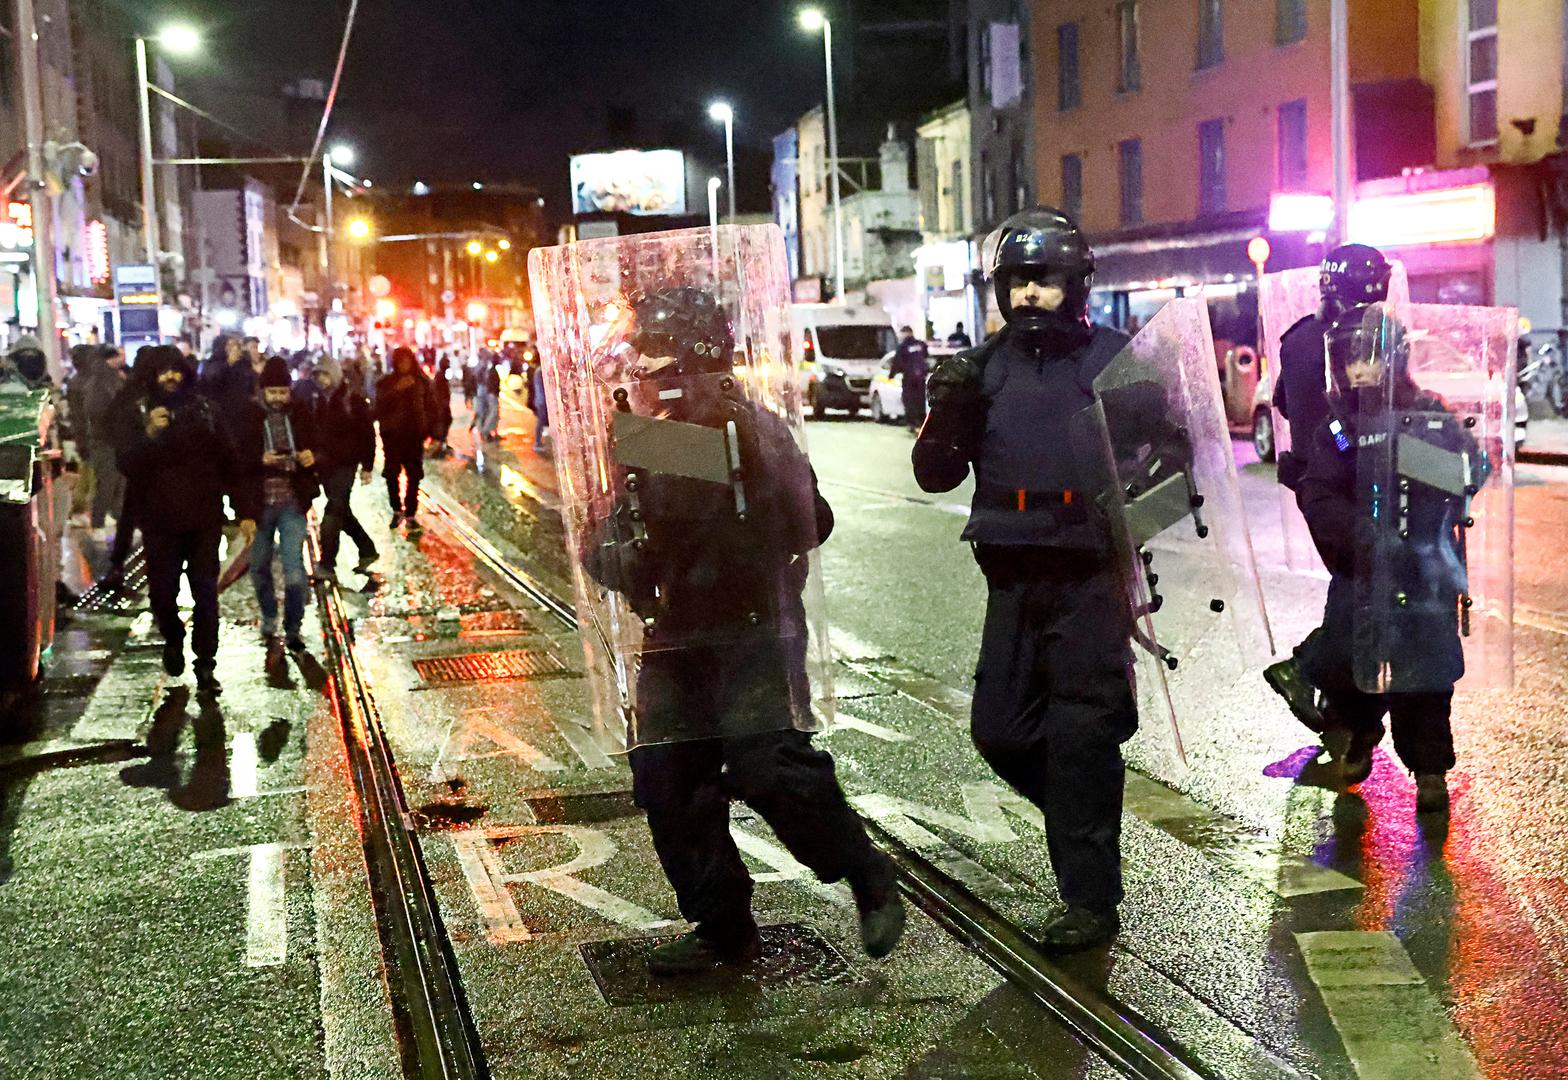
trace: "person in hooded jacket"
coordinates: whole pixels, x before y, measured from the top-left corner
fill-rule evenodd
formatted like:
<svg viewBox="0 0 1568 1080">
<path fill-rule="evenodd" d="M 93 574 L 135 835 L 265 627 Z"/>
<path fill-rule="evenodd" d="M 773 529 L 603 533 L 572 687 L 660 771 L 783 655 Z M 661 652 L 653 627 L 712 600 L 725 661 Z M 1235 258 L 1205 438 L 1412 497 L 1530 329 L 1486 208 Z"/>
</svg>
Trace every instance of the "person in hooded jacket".
<svg viewBox="0 0 1568 1080">
<path fill-rule="evenodd" d="M 1125 768 L 1120 748 L 1138 726 L 1137 705 L 1127 676 L 1132 622 L 1108 525 L 1093 510 L 1086 447 L 1072 436 L 1070 418 L 1096 403 L 1092 383 L 1129 341 L 1126 334 L 1090 323 L 1087 306 L 1095 259 L 1077 225 L 1058 209 L 1042 207 L 1009 217 L 992 237 L 989 270 L 1005 326 L 977 348 L 943 359 L 928 380 L 929 413 L 913 449 L 914 475 L 925 492 L 949 492 L 975 472 L 974 504 L 961 538 L 972 544 L 989 591 L 972 704 L 972 736 L 981 754 L 1004 780 L 1043 811 L 1050 858 L 1066 908 L 1042 929 L 1039 940 L 1048 951 L 1067 952 L 1105 942 L 1120 930 L 1117 908 L 1123 897 L 1119 841 Z"/>
<path fill-rule="evenodd" d="M 355 545 L 359 557 L 354 569 L 364 574 L 379 558 L 375 544 L 355 515 L 350 501 L 356 472 L 362 485 L 370 481 L 375 455 L 375 429 L 370 404 L 359 387 L 342 378 L 337 363 L 325 355 L 317 361 L 311 379 L 322 392 L 313 416 L 317 450 L 317 469 L 323 483 L 327 503 L 321 523 L 321 572 L 324 577 L 334 578 L 341 536 L 346 532 Z"/>
<path fill-rule="evenodd" d="M 272 565 L 275 553 L 282 561 L 284 580 L 283 643 L 296 655 L 307 649 L 301 632 L 309 585 L 304 554 L 308 510 L 318 491 L 315 427 L 309 402 L 296 399 L 292 392 L 292 375 L 286 361 L 276 355 L 266 360 L 260 376 L 262 401 L 251 406 L 241 431 L 240 452 L 249 465 L 247 503 L 257 508 L 255 541 L 250 560 L 250 577 L 255 588 L 262 619 L 261 631 L 269 649 L 269 663 L 275 663 L 279 655 L 277 597 Z"/>
<path fill-rule="evenodd" d="M 392 512 L 391 527 L 395 529 L 406 521 L 411 528 L 417 528 L 418 493 L 423 474 L 423 446 L 432 430 L 429 381 L 424 375 L 411 348 L 400 346 L 392 352 L 392 368 L 377 384 L 375 412 L 380 431 L 385 462 L 383 471 Z"/>
<path fill-rule="evenodd" d="M 211 696 L 222 692 L 214 671 L 219 634 L 218 581 L 225 494 L 234 502 L 243 535 L 254 536 L 256 506 L 248 499 L 247 466 L 238 454 L 220 410 L 195 391 L 195 373 L 174 346 L 153 346 L 138 355 L 134 382 L 119 395 L 111 409 L 111 422 L 119 467 L 138 500 L 139 523 L 144 538 L 151 610 L 164 641 L 163 666 L 172 677 L 183 673 L 185 628 L 178 606 L 180 575 L 186 575 L 194 602 L 192 622 L 193 665 L 199 690 Z"/>
<path fill-rule="evenodd" d="M 451 404 L 451 389 L 446 358 L 444 353 L 437 361 L 429 381 L 431 398 L 431 412 L 432 422 L 431 437 L 437 444 L 436 456 L 444 456 L 450 451 L 447 442 L 453 418 Z"/>
<path fill-rule="evenodd" d="M 250 407 L 258 399 L 258 379 L 239 339 L 231 336 L 219 336 L 214 343 L 212 352 L 200 369 L 199 389 L 213 403 L 227 423 L 238 426 L 252 411 Z"/>
</svg>

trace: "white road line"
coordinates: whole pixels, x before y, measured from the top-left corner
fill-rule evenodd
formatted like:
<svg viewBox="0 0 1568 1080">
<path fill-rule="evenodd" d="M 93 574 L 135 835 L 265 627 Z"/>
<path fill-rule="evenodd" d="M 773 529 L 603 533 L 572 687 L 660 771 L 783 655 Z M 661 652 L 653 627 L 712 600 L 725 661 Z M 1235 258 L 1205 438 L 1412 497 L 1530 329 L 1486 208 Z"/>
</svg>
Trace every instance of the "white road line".
<svg viewBox="0 0 1568 1080">
<path fill-rule="evenodd" d="M 236 732 L 230 747 L 230 795 L 235 798 L 246 798 L 255 796 L 258 790 L 259 752 L 255 732 Z"/>
<path fill-rule="evenodd" d="M 888 743 L 899 743 L 912 741 L 912 736 L 864 719 L 845 709 L 841 702 L 836 709 L 833 723 L 827 734 L 831 735 L 836 729 L 853 730 Z"/>
<path fill-rule="evenodd" d="M 1465 1080 L 1482 1076 L 1477 1064 L 1440 1003 L 1413 964 L 1401 941 L 1391 932 L 1323 931 L 1296 933 L 1297 944 L 1360 1080 L 1403 1080 L 1419 1077 Z"/>
<path fill-rule="evenodd" d="M 246 965 L 252 967 L 278 966 L 285 961 L 287 947 L 287 916 L 285 902 L 285 869 L 282 844 L 272 843 L 252 846 L 249 866 Z"/>
</svg>

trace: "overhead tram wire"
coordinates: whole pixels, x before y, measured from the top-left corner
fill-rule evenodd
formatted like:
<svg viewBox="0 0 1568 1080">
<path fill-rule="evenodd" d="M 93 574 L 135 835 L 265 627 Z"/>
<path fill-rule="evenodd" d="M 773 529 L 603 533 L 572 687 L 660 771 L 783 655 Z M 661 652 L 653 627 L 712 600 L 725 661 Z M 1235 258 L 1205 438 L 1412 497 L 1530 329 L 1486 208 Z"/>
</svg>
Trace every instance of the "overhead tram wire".
<svg viewBox="0 0 1568 1080">
<path fill-rule="evenodd" d="M 339 88 L 356 17 L 359 0 L 351 0 L 332 81 L 313 145 L 307 157 L 296 192 L 287 212 L 290 218 L 298 222 L 295 213 L 303 197 L 317 154 L 322 152 L 322 145 Z"/>
</svg>

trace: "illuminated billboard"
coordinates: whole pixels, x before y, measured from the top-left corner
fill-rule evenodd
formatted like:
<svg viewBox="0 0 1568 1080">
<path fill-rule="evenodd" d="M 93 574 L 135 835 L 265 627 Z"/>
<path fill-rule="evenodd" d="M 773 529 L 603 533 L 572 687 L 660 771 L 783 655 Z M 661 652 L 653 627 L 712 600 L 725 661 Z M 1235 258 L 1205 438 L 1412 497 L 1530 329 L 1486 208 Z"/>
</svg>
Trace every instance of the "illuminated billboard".
<svg viewBox="0 0 1568 1080">
<path fill-rule="evenodd" d="M 647 151 L 629 150 L 571 156 L 570 167 L 574 214 L 585 214 L 619 212 L 640 215 L 686 215 L 686 183 L 684 155 L 679 150 L 661 149 Z"/>
</svg>

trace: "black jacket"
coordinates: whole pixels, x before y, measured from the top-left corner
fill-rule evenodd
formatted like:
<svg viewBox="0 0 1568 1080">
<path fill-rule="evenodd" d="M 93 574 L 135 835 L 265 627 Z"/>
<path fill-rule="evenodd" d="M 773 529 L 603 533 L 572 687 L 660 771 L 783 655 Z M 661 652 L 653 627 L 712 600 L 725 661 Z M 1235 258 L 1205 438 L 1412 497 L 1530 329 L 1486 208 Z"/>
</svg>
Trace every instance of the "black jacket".
<svg viewBox="0 0 1568 1080">
<path fill-rule="evenodd" d="M 290 478 L 299 509 L 305 513 L 319 492 L 318 465 L 280 469 L 264 465 L 266 408 L 254 401 L 246 411 L 237 430 L 235 449 L 242 466 L 235 488 L 236 512 L 243 518 L 258 518 L 265 506 L 264 485 L 266 477 L 280 475 Z M 310 409 L 295 399 L 287 407 L 296 452 L 309 450 L 314 454 L 318 452 L 316 431 Z"/>
<path fill-rule="evenodd" d="M 383 376 L 377 383 L 375 399 L 375 417 L 379 424 L 383 441 L 397 442 L 422 441 L 430 435 L 433 429 L 430 400 L 429 380 L 417 369 L 404 376 L 394 371 Z"/>
<path fill-rule="evenodd" d="M 241 518 L 250 516 L 240 493 L 246 486 L 246 471 L 224 421 L 212 403 L 189 388 L 170 398 L 163 398 L 135 383 L 128 383 L 116 397 L 109 412 L 119 468 L 137 494 L 139 526 L 149 532 L 179 533 L 220 527 L 224 520 L 223 496 L 230 495 Z M 171 425 L 155 437 L 146 435 L 146 413 L 157 404 L 170 408 Z"/>
<path fill-rule="evenodd" d="M 345 466 L 366 470 L 373 468 L 375 454 L 375 430 L 370 403 L 363 395 L 354 391 L 345 383 L 340 383 L 330 394 L 317 401 L 312 416 L 319 473 Z"/>
<path fill-rule="evenodd" d="M 1285 487 L 1296 490 L 1306 470 L 1317 433 L 1328 420 L 1330 410 L 1326 394 L 1326 366 L 1324 336 L 1327 325 L 1315 315 L 1310 315 L 1293 324 L 1280 339 L 1280 369 L 1273 395 L 1273 405 L 1288 422 L 1291 447 L 1288 456 L 1280 459 L 1279 480 Z"/>
<path fill-rule="evenodd" d="M 246 414 L 249 406 L 257 401 L 259 384 L 256 373 L 244 357 L 232 365 L 221 357 L 211 357 L 203 365 L 197 380 L 197 389 L 213 403 L 222 417 L 230 424 L 238 424 Z"/>
</svg>

